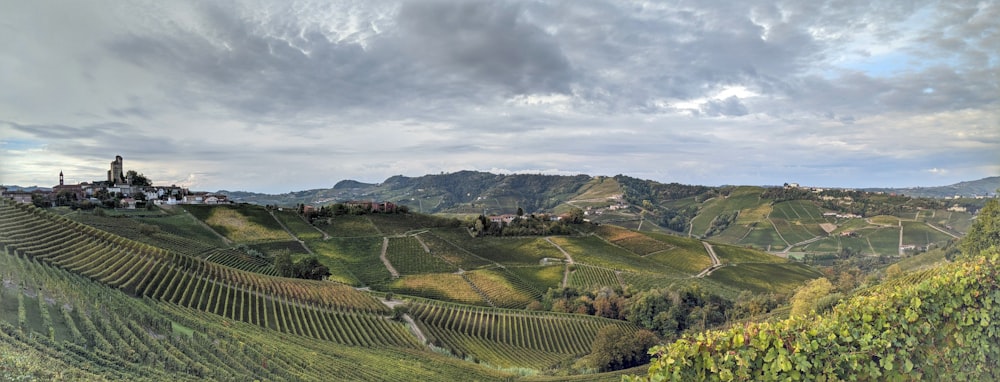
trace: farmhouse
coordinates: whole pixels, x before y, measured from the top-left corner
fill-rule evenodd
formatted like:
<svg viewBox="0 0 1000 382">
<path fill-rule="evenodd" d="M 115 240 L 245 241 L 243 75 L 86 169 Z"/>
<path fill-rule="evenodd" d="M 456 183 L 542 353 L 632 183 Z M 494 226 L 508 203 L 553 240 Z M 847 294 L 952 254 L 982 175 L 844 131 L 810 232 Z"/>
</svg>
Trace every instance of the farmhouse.
<svg viewBox="0 0 1000 382">
<path fill-rule="evenodd" d="M 494 215 L 489 217 L 489 221 L 496 223 L 505 223 L 509 224 L 515 220 L 522 218 L 520 216 L 509 214 L 505 214 L 503 215 Z"/>
</svg>

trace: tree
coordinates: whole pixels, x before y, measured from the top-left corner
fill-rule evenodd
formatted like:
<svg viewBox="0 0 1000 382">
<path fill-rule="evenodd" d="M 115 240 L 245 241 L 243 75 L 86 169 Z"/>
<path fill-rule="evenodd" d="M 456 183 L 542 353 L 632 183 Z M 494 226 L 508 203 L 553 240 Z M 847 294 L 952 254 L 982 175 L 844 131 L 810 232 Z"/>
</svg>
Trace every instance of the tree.
<svg viewBox="0 0 1000 382">
<path fill-rule="evenodd" d="M 275 254 L 274 261 L 274 267 L 277 272 L 279 276 L 286 277 L 294 277 L 294 266 L 291 257 L 291 255 L 286 249 Z"/>
<path fill-rule="evenodd" d="M 146 177 L 142 174 L 138 173 L 134 170 L 129 170 L 126 174 L 126 178 L 131 185 L 136 186 L 140 186 L 145 187 L 152 186 L 151 180 Z"/>
<path fill-rule="evenodd" d="M 799 289 L 791 299 L 791 316 L 804 316 L 809 314 L 815 309 L 817 300 L 829 294 L 834 289 L 832 284 L 827 278 L 820 278 L 811 281 L 805 286 Z"/>
<path fill-rule="evenodd" d="M 580 366 L 592 368 L 601 371 L 611 371 L 624 369 L 648 363 L 650 359 L 648 349 L 657 344 L 659 340 L 655 334 L 648 330 L 640 330 L 628 335 L 619 326 L 609 325 L 600 329 L 591 346 L 591 353 L 580 360 Z"/>
<path fill-rule="evenodd" d="M 978 212 L 976 220 L 960 244 L 961 252 L 966 256 L 975 256 L 989 248 L 994 247 L 1000 248 L 1000 201 L 993 199 L 986 203 L 986 205 Z"/>
</svg>

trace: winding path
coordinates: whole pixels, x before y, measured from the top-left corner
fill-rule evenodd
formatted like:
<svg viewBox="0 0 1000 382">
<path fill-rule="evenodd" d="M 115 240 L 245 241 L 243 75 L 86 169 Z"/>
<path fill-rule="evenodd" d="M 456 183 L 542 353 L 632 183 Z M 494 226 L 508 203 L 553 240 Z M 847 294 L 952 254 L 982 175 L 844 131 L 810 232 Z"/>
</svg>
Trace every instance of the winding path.
<svg viewBox="0 0 1000 382">
<path fill-rule="evenodd" d="M 936 226 L 932 224 L 928 223 L 925 222 L 926 225 L 938 231 L 957 239 L 960 237 L 956 235 Z"/>
<path fill-rule="evenodd" d="M 383 245 L 381 251 L 380 258 L 383 263 L 388 270 L 394 278 L 399 278 L 400 276 L 396 269 L 392 265 L 387 258 L 386 254 L 389 243 L 389 237 L 383 237 Z"/>
<path fill-rule="evenodd" d="M 546 237 L 545 240 L 554 246 L 567 258 L 568 264 L 565 268 L 563 281 L 562 282 L 562 287 L 564 288 L 567 286 L 569 274 L 570 265 L 574 264 L 574 261 L 570 254 L 566 251 L 560 246 L 551 240 L 551 237 Z"/>
<path fill-rule="evenodd" d="M 709 275 L 717 269 L 723 266 L 717 256 L 715 252 L 713 247 L 708 242 L 702 241 L 703 244 L 710 257 L 712 262 L 711 266 L 703 270 L 697 275 L 694 277 L 698 278 L 702 278 Z"/>
<path fill-rule="evenodd" d="M 296 241 L 312 256 L 316 256 L 316 254 L 308 247 L 304 241 L 297 236 L 278 218 L 276 216 L 273 211 L 268 210 L 268 212 L 272 217 L 286 232 L 288 234 Z"/>
</svg>

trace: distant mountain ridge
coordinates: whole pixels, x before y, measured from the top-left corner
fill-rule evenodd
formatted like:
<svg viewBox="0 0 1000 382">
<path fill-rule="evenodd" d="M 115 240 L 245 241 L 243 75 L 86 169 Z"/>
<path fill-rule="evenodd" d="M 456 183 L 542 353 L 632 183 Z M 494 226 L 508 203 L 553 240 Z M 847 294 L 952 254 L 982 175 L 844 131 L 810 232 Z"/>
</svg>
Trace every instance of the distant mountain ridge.
<svg viewBox="0 0 1000 382">
<path fill-rule="evenodd" d="M 872 188 L 864 189 L 865 191 L 878 192 L 895 193 L 913 197 L 936 198 L 942 198 L 960 196 L 960 197 L 995 196 L 1000 188 L 1000 176 L 995 176 L 972 181 L 964 181 L 950 185 L 933 187 L 888 188 Z"/>
<path fill-rule="evenodd" d="M 461 171 L 453 173 L 431 174 L 417 177 L 393 176 L 380 183 L 366 183 L 354 180 L 341 180 L 331 188 L 305 190 L 279 194 L 269 194 L 241 191 L 217 191 L 229 196 L 232 201 L 290 206 L 300 204 L 319 205 L 352 200 L 383 200 L 411 204 L 419 211 L 427 213 L 453 212 L 458 213 L 481 213 L 483 208 L 496 211 L 520 207 L 526 211 L 551 210 L 578 197 L 589 199 L 625 194 L 634 194 L 639 188 L 646 189 L 669 188 L 675 191 L 699 193 L 719 187 L 681 185 L 674 183 L 667 184 L 619 175 L 614 177 L 580 175 L 498 174 L 476 171 Z M 904 188 L 868 188 L 863 191 L 894 193 L 914 197 L 942 198 L 949 197 L 993 196 L 1000 187 L 1000 176 L 996 176 L 944 186 Z M 600 179 L 616 179 L 618 183 L 601 186 L 602 192 L 599 196 L 587 185 Z M 485 203 L 492 198 L 493 204 Z"/>
</svg>

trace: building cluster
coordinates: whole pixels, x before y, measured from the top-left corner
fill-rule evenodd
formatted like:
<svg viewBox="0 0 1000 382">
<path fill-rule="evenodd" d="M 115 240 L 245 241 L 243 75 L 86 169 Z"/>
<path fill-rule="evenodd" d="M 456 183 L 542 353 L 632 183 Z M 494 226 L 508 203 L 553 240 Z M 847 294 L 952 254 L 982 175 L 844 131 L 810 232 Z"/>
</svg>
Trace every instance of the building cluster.
<svg viewBox="0 0 1000 382">
<path fill-rule="evenodd" d="M 175 186 L 158 186 L 138 184 L 132 176 L 127 176 L 123 170 L 123 158 L 117 155 L 110 165 L 106 180 L 99 180 L 66 185 L 63 172 L 59 172 L 59 183 L 49 190 L 37 189 L 31 191 L 19 190 L 10 190 L 0 186 L 0 197 L 7 198 L 22 203 L 38 203 L 38 201 L 53 205 L 78 203 L 87 201 L 95 205 L 112 206 L 118 208 L 134 209 L 147 203 L 158 205 L 191 204 L 222 204 L 229 203 L 226 195 L 197 192 L 191 192 L 186 188 Z"/>
</svg>

